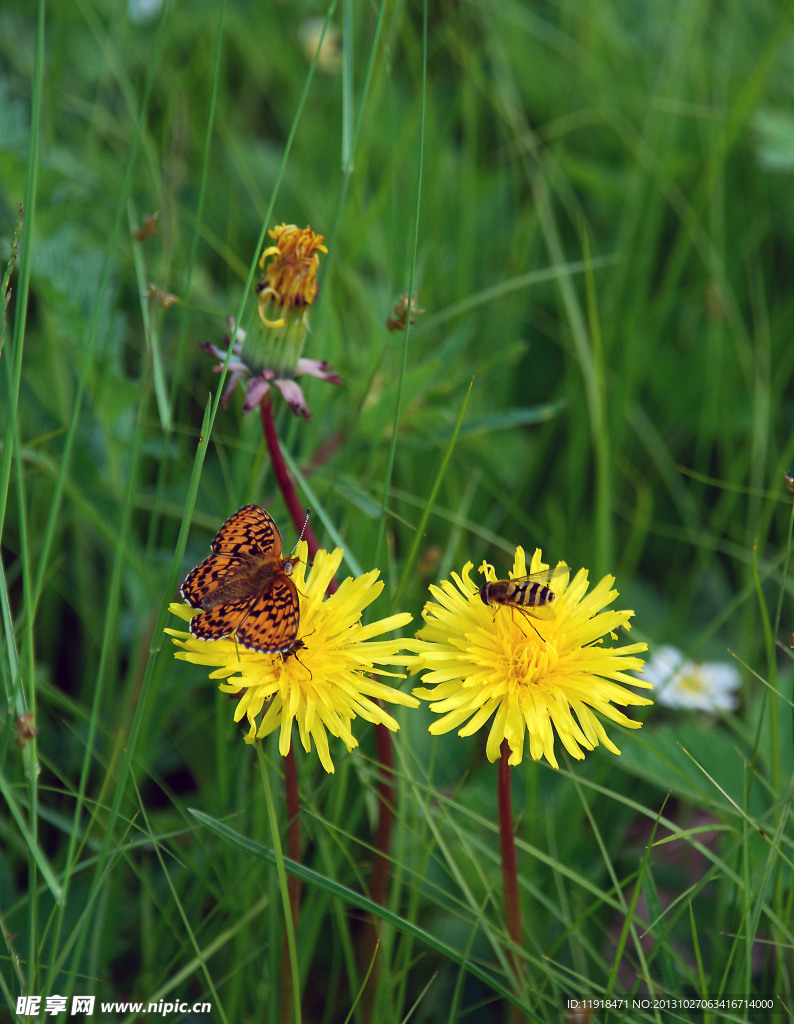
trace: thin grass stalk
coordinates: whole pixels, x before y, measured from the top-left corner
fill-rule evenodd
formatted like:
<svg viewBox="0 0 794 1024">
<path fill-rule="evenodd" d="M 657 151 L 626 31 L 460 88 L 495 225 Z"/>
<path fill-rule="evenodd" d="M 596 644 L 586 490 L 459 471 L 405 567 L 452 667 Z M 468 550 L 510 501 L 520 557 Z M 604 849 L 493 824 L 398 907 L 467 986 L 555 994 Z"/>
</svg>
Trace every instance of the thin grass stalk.
<svg viewBox="0 0 794 1024">
<path fill-rule="evenodd" d="M 411 257 L 406 294 L 410 297 L 414 294 L 420 223 L 424 163 L 427 96 L 428 5 L 426 0 L 423 5 L 422 40 L 422 71 L 419 108 L 419 135 L 417 169 L 417 186 Z M 411 327 L 411 316 L 407 315 L 402 337 L 403 341 L 396 388 L 393 428 L 384 478 L 378 529 L 375 544 L 375 561 L 379 559 L 385 533 L 386 512 L 395 463 L 402 405 L 403 390 L 408 362 L 408 344 Z"/>
<path fill-rule="evenodd" d="M 3 535 L 12 466 L 18 459 L 18 410 L 29 297 L 35 205 L 39 167 L 39 139 L 44 81 L 45 25 L 45 3 L 41 0 L 37 8 L 34 72 L 31 109 L 31 123 L 24 208 L 26 217 L 20 257 L 17 301 L 13 330 L 13 349 L 6 354 L 6 373 L 8 381 L 8 403 L 5 426 L 5 439 L 0 456 L 0 539 Z M 37 951 L 39 944 L 38 876 L 34 851 L 38 844 L 38 801 L 37 744 L 34 736 L 25 749 L 26 772 L 28 789 L 30 842 L 27 859 L 29 876 L 28 937 L 26 982 L 32 986 L 37 984 Z M 28 709 L 36 713 L 35 669 L 32 640 L 34 608 L 31 602 L 26 608 L 31 620 L 20 651 L 19 678 L 11 678 L 11 686 L 16 691 L 26 676 L 29 681 L 29 693 L 25 695 Z M 24 524 L 24 510 L 20 509 L 20 524 Z"/>
<path fill-rule="evenodd" d="M 284 759 L 287 830 L 287 852 L 289 859 L 301 864 L 301 847 L 300 804 L 296 763 L 293 749 L 292 745 Z M 281 972 L 280 1020 L 285 1024 L 294 1019 L 294 992 L 299 990 L 299 979 L 292 979 L 292 965 L 288 958 L 289 969 Z M 298 916 L 300 904 L 301 884 L 299 877 L 291 873 L 287 875 L 287 888 L 291 914 L 291 924 L 296 948 L 298 939 Z M 288 949 L 286 930 L 289 926 L 285 920 L 285 932 L 284 951 Z"/>
<path fill-rule="evenodd" d="M 500 977 L 481 967 L 477 961 L 462 953 L 452 944 L 439 938 L 431 931 L 426 930 L 412 920 L 385 907 L 377 908 L 369 898 L 326 875 L 283 858 L 276 832 L 273 849 L 234 831 L 222 822 L 196 809 L 189 809 L 188 813 L 209 831 L 232 843 L 238 848 L 259 858 L 266 863 L 274 865 L 279 872 L 284 868 L 297 875 L 314 891 L 325 893 L 348 907 L 370 914 L 374 914 L 401 934 L 420 943 L 422 947 L 435 952 L 481 982 L 490 990 L 507 1001 L 515 1001 L 516 996 L 502 981 Z M 275 821 L 271 815 L 271 827 L 275 827 Z M 264 785 L 267 791 L 268 781 L 265 776 Z"/>
<path fill-rule="evenodd" d="M 288 823 L 287 840 L 287 847 L 288 857 L 300 863 L 301 853 L 300 804 L 297 771 L 293 748 L 291 747 L 285 759 L 285 778 L 286 814 Z M 297 926 L 300 895 L 300 879 L 291 874 L 288 879 L 288 886 L 293 919 L 293 928 L 297 937 Z"/>
<path fill-rule="evenodd" d="M 225 0 L 218 5 L 218 18 L 215 53 L 209 93 L 209 100 L 197 198 L 194 228 L 185 272 L 184 295 L 190 295 L 195 267 L 197 263 L 208 185 L 210 165 L 216 126 L 215 118 L 218 96 L 224 37 Z M 169 410 L 172 421 L 175 413 L 178 390 L 183 381 L 183 369 L 188 332 L 188 315 L 182 316 L 172 371 L 172 384 L 169 399 Z M 252 280 L 255 272 L 256 259 L 249 269 Z M 158 487 L 163 479 L 161 474 L 158 478 Z"/>
<path fill-rule="evenodd" d="M 505 919 L 510 940 L 515 947 L 522 948 L 522 939 L 517 864 L 510 784 L 511 772 L 509 762 L 510 750 L 507 740 L 503 740 L 498 770 L 498 806 Z M 521 962 L 514 950 L 510 947 L 507 956 L 516 980 L 520 979 L 522 967 Z M 516 1024 L 524 1018 L 516 1005 L 511 1004 L 510 1013 L 511 1024 Z"/>
<path fill-rule="evenodd" d="M 283 942 L 281 951 L 277 949 L 275 959 L 282 958 L 282 968 L 280 972 L 278 1014 L 280 1024 L 289 1024 L 294 1021 L 298 1024 L 301 1020 L 301 994 L 298 967 L 296 932 L 293 922 L 290 881 L 284 862 L 288 861 L 298 870 L 289 874 L 298 874 L 303 868 L 300 860 L 293 862 L 284 855 L 267 761 L 260 743 L 257 749 L 273 848 L 271 861 L 276 869 L 284 917 Z M 283 969 L 284 957 L 289 965 L 288 969 Z M 275 984 L 271 989 L 271 994 L 276 989 Z"/>
<path fill-rule="evenodd" d="M 370 895 L 373 902 L 385 907 L 387 898 L 390 868 L 390 851 L 394 819 L 393 750 L 391 736 L 387 728 L 379 723 L 375 725 L 375 737 L 378 759 L 381 769 L 377 786 L 378 806 L 378 820 L 374 841 L 374 852 L 370 884 Z M 362 993 L 362 1011 L 364 1020 L 370 1020 L 378 986 L 380 962 L 377 955 L 379 942 L 379 920 L 370 915 L 366 923 L 359 948 L 359 958 L 362 971 L 367 971 L 368 975 Z"/>
</svg>

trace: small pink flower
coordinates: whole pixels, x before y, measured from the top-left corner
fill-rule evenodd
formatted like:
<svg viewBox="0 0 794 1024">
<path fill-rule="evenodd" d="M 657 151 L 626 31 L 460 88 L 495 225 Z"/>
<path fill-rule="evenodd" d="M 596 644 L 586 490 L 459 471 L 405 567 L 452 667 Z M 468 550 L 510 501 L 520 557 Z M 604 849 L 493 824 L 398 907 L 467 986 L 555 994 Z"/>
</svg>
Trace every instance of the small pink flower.
<svg viewBox="0 0 794 1024">
<path fill-rule="evenodd" d="M 248 378 L 243 413 L 247 413 L 259 405 L 272 386 L 277 388 L 296 415 L 309 419 L 311 414 L 300 386 L 294 378 L 303 375 L 313 376 L 338 386 L 343 384 L 341 378 L 331 370 L 327 362 L 300 357 L 292 375 L 278 375 L 274 369 L 266 368 L 254 376 L 255 371 L 240 358 L 245 332 L 239 329 L 235 335 L 237 339 L 232 345 L 232 353 L 228 363 L 228 383 L 222 398 L 222 404 L 225 409 L 239 380 Z M 228 351 L 206 342 L 201 344 L 202 350 L 217 359 L 218 363 L 213 369 L 215 373 L 221 373 L 226 363 Z M 225 340 L 228 345 L 231 339 L 228 335 Z"/>
<path fill-rule="evenodd" d="M 295 414 L 308 419 L 311 415 L 302 391 L 295 378 L 302 375 L 309 375 L 339 386 L 343 383 L 324 361 L 303 358 L 302 353 L 308 334 L 308 310 L 318 295 L 317 273 L 320 263 L 320 253 L 327 253 L 323 237 L 308 227 L 300 229 L 293 225 L 282 224 L 267 233 L 275 243 L 264 250 L 259 264 L 264 274 L 257 287 L 259 321 L 248 332 L 236 326 L 230 317 L 230 335 L 225 338 L 227 348 L 223 350 L 210 343 L 201 344 L 202 349 L 219 361 L 213 371 L 220 374 L 226 365 L 229 379 L 221 401 L 227 407 L 238 381 L 248 378 L 243 409 L 244 414 L 260 405 L 273 386 L 281 393 Z"/>
</svg>

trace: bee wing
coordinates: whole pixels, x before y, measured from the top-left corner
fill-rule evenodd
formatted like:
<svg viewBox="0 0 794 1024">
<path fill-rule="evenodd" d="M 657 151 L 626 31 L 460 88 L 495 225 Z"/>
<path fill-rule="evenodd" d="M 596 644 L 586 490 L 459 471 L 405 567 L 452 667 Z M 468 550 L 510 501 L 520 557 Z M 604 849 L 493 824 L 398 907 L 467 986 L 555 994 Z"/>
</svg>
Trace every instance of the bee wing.
<svg viewBox="0 0 794 1024">
<path fill-rule="evenodd" d="M 560 580 L 562 576 L 570 573 L 570 567 L 563 564 L 519 577 L 514 578 L 510 581 L 517 584 L 530 583 L 540 583 L 541 585 L 548 586 L 554 581 Z"/>
</svg>

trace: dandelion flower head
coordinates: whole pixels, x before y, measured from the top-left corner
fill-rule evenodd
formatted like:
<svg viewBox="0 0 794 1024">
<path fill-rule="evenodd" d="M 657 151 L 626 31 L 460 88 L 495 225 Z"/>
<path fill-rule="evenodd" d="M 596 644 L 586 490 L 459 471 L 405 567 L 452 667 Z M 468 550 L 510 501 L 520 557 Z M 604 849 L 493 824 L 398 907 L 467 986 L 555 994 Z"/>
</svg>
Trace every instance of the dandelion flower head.
<svg viewBox="0 0 794 1024">
<path fill-rule="evenodd" d="M 325 593 L 341 562 L 343 550 L 317 551 L 310 573 L 305 572 L 308 551 L 305 542 L 298 544 L 292 576 L 300 598 L 300 627 L 294 646 L 285 654 L 266 654 L 244 648 L 231 636 L 213 642 L 196 638 L 186 631 L 167 629 L 178 649 L 177 658 L 213 668 L 209 678 L 220 679 L 220 691 L 239 696 L 233 720 L 246 719 L 250 728 L 245 741 L 251 743 L 279 729 L 279 750 L 283 757 L 289 752 L 294 721 L 304 749 L 310 752 L 312 739 L 323 767 L 331 774 L 335 769 L 329 751 L 328 733 L 341 739 L 349 751 L 359 745 L 350 727 L 355 716 L 397 731 L 399 724 L 377 701 L 416 707 L 420 703 L 412 696 L 372 678 L 370 674 L 393 675 L 382 666 L 405 664 L 402 639 L 377 639 L 411 622 L 411 614 L 399 613 L 362 625 L 361 614 L 384 589 L 377 570 L 343 581 L 332 596 Z M 187 604 L 171 604 L 172 613 L 187 621 L 197 612 Z"/>
<path fill-rule="evenodd" d="M 481 600 L 479 587 L 471 578 L 472 562 L 431 590 L 432 598 L 422 612 L 426 624 L 417 635 L 418 652 L 411 664 L 414 671 L 421 671 L 424 686 L 413 689 L 415 695 L 431 702 L 429 707 L 441 717 L 430 725 L 430 733 L 440 734 L 457 728 L 459 736 L 470 736 L 492 719 L 485 752 L 491 762 L 497 759 L 503 739 L 508 741 L 511 766 L 521 763 L 527 734 L 531 758 L 559 766 L 554 752 L 555 732 L 567 751 L 578 760 L 600 743 L 618 755 L 620 751 L 610 740 L 598 715 L 629 728 L 641 727 L 614 706 L 645 705 L 653 703 L 625 686 L 646 687 L 650 684 L 629 674 L 642 668 L 643 662 L 637 655 L 647 649 L 645 642 L 618 647 L 603 647 L 603 638 L 608 635 L 614 640 L 619 626 L 628 630 L 633 612 L 607 609 L 617 596 L 613 576 L 606 576 L 589 591 L 588 571 L 562 572 L 549 585 L 556 597 L 546 608 L 531 609 L 531 618 L 524 609 L 505 605 L 489 606 Z M 527 569 L 524 550 L 518 546 L 510 578 L 516 580 L 548 568 L 537 549 Z M 479 569 L 488 583 L 498 580 L 493 567 L 485 562 Z"/>
</svg>

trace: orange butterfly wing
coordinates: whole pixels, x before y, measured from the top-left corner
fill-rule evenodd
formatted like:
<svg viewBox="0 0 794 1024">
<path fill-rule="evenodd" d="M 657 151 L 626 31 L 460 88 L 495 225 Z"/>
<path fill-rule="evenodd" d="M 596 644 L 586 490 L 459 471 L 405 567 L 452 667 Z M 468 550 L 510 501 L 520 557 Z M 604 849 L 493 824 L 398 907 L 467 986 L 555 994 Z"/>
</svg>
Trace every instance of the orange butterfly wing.
<svg viewBox="0 0 794 1024">
<path fill-rule="evenodd" d="M 214 553 L 235 556 L 240 555 L 258 557 L 266 559 L 279 559 L 281 555 L 281 539 L 275 523 L 271 516 L 261 507 L 252 504 L 243 507 L 231 516 L 219 530 L 211 545 Z"/>
<path fill-rule="evenodd" d="M 193 617 L 190 621 L 189 630 L 195 637 L 205 640 L 217 640 L 232 634 L 247 614 L 249 603 L 248 599 L 240 602 L 226 604 L 213 608 Z"/>
<path fill-rule="evenodd" d="M 235 579 L 239 574 L 243 564 L 240 558 L 225 556 L 212 555 L 202 562 L 188 574 L 181 588 L 181 593 L 184 599 L 194 608 L 203 608 L 205 603 L 211 599 L 211 595 L 222 585 Z"/>
</svg>

